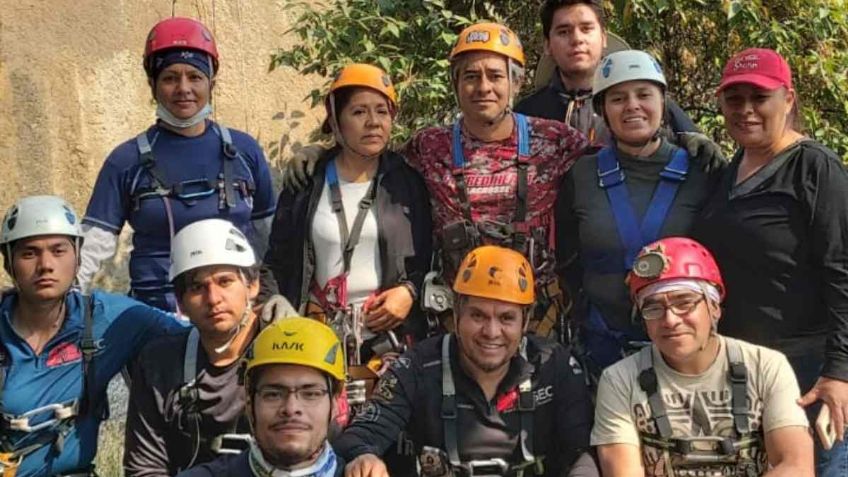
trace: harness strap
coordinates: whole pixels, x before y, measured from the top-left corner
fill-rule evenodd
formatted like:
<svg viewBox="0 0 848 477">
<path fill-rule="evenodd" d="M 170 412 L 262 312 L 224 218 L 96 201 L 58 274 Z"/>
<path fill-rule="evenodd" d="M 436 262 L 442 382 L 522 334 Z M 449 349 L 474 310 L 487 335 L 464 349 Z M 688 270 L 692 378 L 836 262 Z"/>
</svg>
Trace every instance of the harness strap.
<svg viewBox="0 0 848 477">
<path fill-rule="evenodd" d="M 9 367 L 10 363 L 10 359 L 4 345 L 0 344 L 0 402 L 2 402 L 3 395 L 5 386 L 6 372 L 7 367 Z"/>
<path fill-rule="evenodd" d="M 80 402 L 80 416 L 85 415 L 92 411 L 92 404 L 96 374 L 94 356 L 98 349 L 98 345 L 93 336 L 93 297 L 90 295 L 83 295 L 83 304 L 84 326 L 82 338 L 80 342 L 80 349 L 82 356 L 83 388 L 83 392 Z"/>
<path fill-rule="evenodd" d="M 520 415 L 521 426 L 519 440 L 523 458 L 525 463 L 533 463 L 536 459 L 534 454 L 533 439 L 533 414 L 535 410 L 535 400 L 532 391 L 532 383 L 529 374 L 519 385 L 519 393 L 518 408 Z M 526 338 L 521 342 L 520 354 L 526 361 Z"/>
<path fill-rule="evenodd" d="M 513 248 L 522 252 L 527 241 L 528 227 L 526 223 L 528 186 L 528 175 L 530 148 L 530 137 L 528 120 L 525 115 L 514 113 L 513 117 L 517 126 L 517 150 L 516 161 L 517 173 L 516 196 L 516 207 L 512 227 Z M 461 206 L 464 219 L 470 224 L 476 224 L 471 215 L 472 209 L 465 179 L 465 158 L 461 140 L 462 134 L 460 120 L 456 120 L 452 128 L 452 156 L 453 174 L 457 188 L 457 195 Z"/>
<path fill-rule="evenodd" d="M 748 372 L 743 360 L 741 346 L 734 340 L 724 339 L 727 349 L 727 353 L 729 365 L 729 377 L 731 386 L 732 412 L 734 419 L 734 424 L 736 431 L 739 436 L 746 436 L 751 432 L 749 422 L 747 399 L 747 390 Z"/>
<path fill-rule="evenodd" d="M 359 240 L 364 223 L 368 213 L 375 202 L 377 175 L 373 178 L 365 195 L 359 202 L 357 214 L 354 219 L 353 226 L 349 232 L 343 204 L 342 197 L 335 160 L 331 160 L 327 165 L 326 180 L 330 190 L 332 207 L 338 223 L 343 261 L 343 275 L 347 274 L 350 270 L 351 261 L 354 250 Z"/>
<path fill-rule="evenodd" d="M 234 186 L 233 174 L 233 163 L 239 154 L 233 145 L 232 137 L 229 129 L 222 125 L 217 125 L 222 141 L 222 145 L 225 158 L 222 165 L 221 179 L 223 180 L 223 196 L 219 200 L 219 209 L 232 208 L 236 207 L 236 194 Z"/>
<path fill-rule="evenodd" d="M 441 412 L 446 450 L 452 467 L 457 468 L 462 468 L 463 464 L 459 456 L 457 422 L 458 414 L 456 402 L 456 391 L 452 371 L 450 357 L 450 334 L 445 334 L 442 339 L 441 359 L 442 377 L 442 408 Z M 533 414 L 535 410 L 535 402 L 532 390 L 531 376 L 527 376 L 519 385 L 519 393 L 518 408 L 520 415 L 520 423 L 519 442 L 524 462 L 518 466 L 522 468 L 542 461 L 535 457 L 533 447 Z M 521 343 L 520 354 L 526 361 L 526 339 Z"/>
<path fill-rule="evenodd" d="M 255 186 L 252 181 L 252 174 L 250 180 L 236 180 L 234 173 L 234 162 L 240 158 L 240 153 L 233 144 L 231 131 L 225 126 L 213 123 L 212 128 L 221 138 L 223 157 L 221 168 L 216 180 L 208 179 L 201 179 L 189 180 L 170 185 L 154 157 L 151 143 L 148 138 L 146 131 L 139 134 L 136 138 L 136 143 L 140 156 L 140 162 L 151 178 L 153 187 L 133 190 L 133 199 L 137 210 L 141 199 L 148 197 L 161 197 L 165 199 L 172 197 L 185 201 L 191 201 L 211 195 L 217 188 L 219 196 L 219 210 L 236 207 L 237 187 L 245 197 L 252 196 L 255 191 Z M 205 186 L 204 191 L 185 193 L 186 186 Z"/>
<path fill-rule="evenodd" d="M 625 253 L 622 271 L 629 269 L 642 246 L 659 238 L 659 233 L 674 200 L 680 184 L 684 182 L 688 173 L 689 159 L 685 150 L 679 148 L 675 150 L 670 160 L 659 174 L 660 180 L 656 188 L 640 225 L 628 192 L 625 175 L 616 156 L 614 148 L 605 146 L 598 154 L 598 169 L 599 187 L 605 190 Z"/>
<path fill-rule="evenodd" d="M 142 131 L 136 138 L 136 142 L 140 155 L 140 162 L 150 175 L 159 193 L 166 193 L 170 191 L 163 174 L 156 162 L 152 151 L 152 147 L 147 136 L 147 131 Z"/>
<path fill-rule="evenodd" d="M 648 347 L 641 351 L 640 362 L 640 371 L 638 379 L 641 388 L 648 396 L 648 406 L 660 436 L 664 439 L 669 439 L 672 435 L 672 429 L 660 391 L 657 376 L 654 368 L 652 347 Z"/>
<path fill-rule="evenodd" d="M 200 432 L 201 416 L 197 405 L 199 400 L 199 392 L 196 386 L 197 368 L 197 358 L 199 350 L 199 332 L 196 327 L 192 327 L 187 338 L 183 362 L 183 384 L 178 393 L 179 402 L 187 417 L 188 421 L 188 433 L 191 439 L 193 456 L 187 468 L 193 465 L 200 449 L 202 437 Z"/>
<path fill-rule="evenodd" d="M 729 367 L 728 374 L 731 385 L 732 412 L 734 420 L 734 426 L 739 438 L 748 437 L 751 431 L 749 423 L 747 403 L 747 389 L 748 373 L 743 359 L 740 344 L 732 340 L 724 339 Z M 640 371 L 638 379 L 641 388 L 648 396 L 648 404 L 660 436 L 664 439 L 671 439 L 672 431 L 665 406 L 659 389 L 658 380 L 654 366 L 652 348 L 647 348 L 642 351 L 640 362 Z"/>
<path fill-rule="evenodd" d="M 457 467 L 461 465 L 458 447 L 457 424 L 456 426 L 457 417 L 456 394 L 452 372 L 450 358 L 450 334 L 445 334 L 442 339 L 442 350 L 441 354 L 442 362 L 442 408 L 441 413 L 446 449 L 450 463 L 453 467 Z"/>
</svg>

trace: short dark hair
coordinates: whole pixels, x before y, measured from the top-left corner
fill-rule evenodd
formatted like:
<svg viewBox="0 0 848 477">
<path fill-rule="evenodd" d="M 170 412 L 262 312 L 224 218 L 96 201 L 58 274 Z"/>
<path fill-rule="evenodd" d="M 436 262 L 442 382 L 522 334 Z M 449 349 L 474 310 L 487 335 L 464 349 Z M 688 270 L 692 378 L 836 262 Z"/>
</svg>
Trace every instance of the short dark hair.
<svg viewBox="0 0 848 477">
<path fill-rule="evenodd" d="M 178 300 L 180 300 L 188 289 L 189 284 L 200 269 L 194 269 L 183 273 L 174 278 L 173 283 L 175 295 Z M 246 284 L 251 284 L 259 279 L 260 269 L 258 265 L 250 267 L 236 267 L 244 277 Z"/>
<path fill-rule="evenodd" d="M 546 0 L 541 9 L 540 13 L 543 29 L 544 38 L 548 38 L 551 30 L 554 16 L 559 9 L 576 5 L 585 5 L 593 10 L 602 29 L 605 29 L 605 16 L 602 3 L 598 0 Z"/>
<path fill-rule="evenodd" d="M 361 88 L 353 87 L 345 87 L 336 90 L 333 94 L 334 107 L 337 115 L 348 105 L 351 100 L 354 93 Z M 330 122 L 331 120 L 329 110 L 327 116 L 322 124 L 321 132 L 325 134 L 332 134 L 332 128 Z"/>
</svg>

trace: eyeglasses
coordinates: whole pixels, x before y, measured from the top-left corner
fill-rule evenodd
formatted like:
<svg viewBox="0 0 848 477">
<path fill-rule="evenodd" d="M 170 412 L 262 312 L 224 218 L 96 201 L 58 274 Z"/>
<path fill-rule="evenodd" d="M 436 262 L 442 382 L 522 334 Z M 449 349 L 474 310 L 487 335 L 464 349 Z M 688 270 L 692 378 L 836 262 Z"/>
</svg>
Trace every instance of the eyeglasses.
<svg viewBox="0 0 848 477">
<path fill-rule="evenodd" d="M 307 406 L 314 406 L 330 393 L 326 388 L 318 388 L 310 386 L 302 387 L 287 387 L 273 385 L 275 386 L 266 386 L 257 390 L 256 394 L 260 402 L 265 405 L 272 406 L 281 406 L 288 401 L 289 397 L 294 395 L 298 401 Z"/>
<path fill-rule="evenodd" d="M 670 309 L 675 315 L 679 316 L 687 314 L 693 311 L 698 304 L 706 298 L 702 295 L 693 295 L 672 299 L 668 305 L 662 303 L 656 302 L 648 304 L 642 307 L 640 312 L 644 320 L 651 321 L 663 318 L 666 314 L 666 310 Z"/>
</svg>

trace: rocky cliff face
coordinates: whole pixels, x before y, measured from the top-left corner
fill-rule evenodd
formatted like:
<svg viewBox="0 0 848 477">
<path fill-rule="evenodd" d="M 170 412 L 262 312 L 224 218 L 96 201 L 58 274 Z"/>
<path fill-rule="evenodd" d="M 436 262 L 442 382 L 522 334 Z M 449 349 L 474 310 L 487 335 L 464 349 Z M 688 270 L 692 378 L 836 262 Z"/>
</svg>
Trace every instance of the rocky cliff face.
<svg viewBox="0 0 848 477">
<path fill-rule="evenodd" d="M 322 78 L 300 76 L 296 71 L 282 69 L 268 73 L 271 52 L 293 39 L 284 34 L 292 19 L 277 0 L 0 0 L 0 185 L 0 208 L 3 212 L 18 196 L 40 193 L 62 194 L 82 213 L 103 160 L 112 149 L 153 123 L 155 109 L 141 64 L 144 41 L 150 28 L 159 20 L 173 15 L 193 17 L 205 23 L 216 37 L 221 58 L 221 68 L 213 96 L 216 120 L 254 135 L 264 148 L 275 174 L 293 144 L 303 140 L 320 121 L 321 111 L 310 111 L 306 95 Z M 124 249 L 106 271 L 104 285 L 120 288 L 125 282 Z"/>
</svg>

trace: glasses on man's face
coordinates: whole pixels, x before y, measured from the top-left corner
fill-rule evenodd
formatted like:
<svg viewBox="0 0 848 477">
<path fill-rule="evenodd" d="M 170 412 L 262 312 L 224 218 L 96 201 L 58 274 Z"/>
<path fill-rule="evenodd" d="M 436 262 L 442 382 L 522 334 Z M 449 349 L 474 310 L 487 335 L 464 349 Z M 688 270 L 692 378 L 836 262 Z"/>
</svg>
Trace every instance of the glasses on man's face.
<svg viewBox="0 0 848 477">
<path fill-rule="evenodd" d="M 663 318 L 666 314 L 666 310 L 670 309 L 676 316 L 681 316 L 692 312 L 699 303 L 704 300 L 704 295 L 687 295 L 683 296 L 670 298 L 668 305 L 658 302 L 653 302 L 645 305 L 641 308 L 640 312 L 644 320 L 657 320 Z"/>
<path fill-rule="evenodd" d="M 330 393 L 327 389 L 310 385 L 302 387 L 289 387 L 274 385 L 269 385 L 258 389 L 256 394 L 260 403 L 270 406 L 280 406 L 287 402 L 290 396 L 294 395 L 298 401 L 305 405 L 310 406 L 317 404 Z"/>
</svg>

